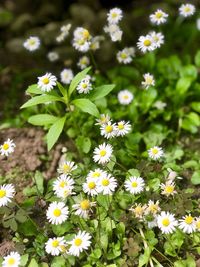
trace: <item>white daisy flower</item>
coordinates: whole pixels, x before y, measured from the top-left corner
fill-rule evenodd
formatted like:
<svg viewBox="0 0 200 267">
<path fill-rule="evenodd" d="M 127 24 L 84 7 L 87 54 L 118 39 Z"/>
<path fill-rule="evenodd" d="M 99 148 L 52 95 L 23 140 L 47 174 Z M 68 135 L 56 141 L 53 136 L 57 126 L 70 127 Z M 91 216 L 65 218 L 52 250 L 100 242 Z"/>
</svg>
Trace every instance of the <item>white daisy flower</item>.
<svg viewBox="0 0 200 267">
<path fill-rule="evenodd" d="M 158 25 L 165 23 L 167 20 L 168 14 L 164 12 L 160 9 L 159 9 L 155 11 L 156 12 L 150 15 L 150 19 L 151 23 Z"/>
<path fill-rule="evenodd" d="M 179 219 L 179 228 L 182 229 L 183 232 L 189 234 L 193 233 L 193 231 L 194 233 L 196 229 L 196 225 L 195 218 L 190 215 L 188 215 L 184 216 L 180 221 Z"/>
<path fill-rule="evenodd" d="M 85 56 L 82 56 L 79 60 L 77 64 L 78 67 L 82 70 L 86 68 L 88 65 L 89 67 L 90 61 L 89 57 Z"/>
<path fill-rule="evenodd" d="M 115 24 L 119 23 L 119 22 L 122 18 L 123 17 L 122 12 L 122 10 L 118 8 L 114 8 L 110 10 L 109 11 L 107 14 L 107 20 L 109 24 Z"/>
<path fill-rule="evenodd" d="M 10 202 L 11 202 L 11 201 L 15 194 L 15 189 L 13 185 L 11 184 L 4 184 L 0 186 L 0 207 L 5 206 Z"/>
<path fill-rule="evenodd" d="M 104 125 L 109 123 L 110 122 L 111 122 L 110 116 L 107 114 L 100 114 L 100 118 L 95 120 L 98 122 L 96 123 L 94 124 L 96 125 Z"/>
<path fill-rule="evenodd" d="M 30 36 L 23 44 L 24 47 L 28 50 L 32 52 L 33 51 L 37 50 L 40 46 L 40 39 L 38 37 L 34 36 Z"/>
<path fill-rule="evenodd" d="M 129 179 L 125 181 L 124 186 L 126 190 L 132 194 L 137 194 L 141 193 L 144 189 L 145 183 L 144 184 L 144 179 L 140 177 L 131 176 L 133 177 L 129 177 Z"/>
<path fill-rule="evenodd" d="M 73 71 L 70 69 L 66 69 L 66 68 L 62 70 L 60 74 L 61 82 L 65 84 L 70 84 L 70 83 L 72 80 L 74 76 Z"/>
<path fill-rule="evenodd" d="M 121 41 L 123 32 L 121 30 L 119 26 L 115 24 L 110 24 L 104 27 L 104 31 L 110 35 L 112 41 L 114 42 Z"/>
<path fill-rule="evenodd" d="M 58 225 L 59 224 L 61 224 L 67 220 L 69 212 L 68 207 L 66 207 L 64 202 L 52 202 L 49 206 L 47 210 L 47 219 L 48 219 L 50 223 Z"/>
<path fill-rule="evenodd" d="M 157 146 L 155 146 L 153 147 L 148 150 L 148 154 L 151 159 L 155 160 L 159 159 L 164 156 L 164 153 L 162 148 Z"/>
<path fill-rule="evenodd" d="M 90 171 L 86 178 L 87 179 L 91 179 L 89 178 L 97 180 L 98 179 L 104 175 L 105 173 L 106 172 L 102 170 L 98 168 L 93 171 Z"/>
<path fill-rule="evenodd" d="M 98 184 L 98 179 L 95 180 L 94 178 L 87 178 L 85 183 L 83 183 L 83 192 L 89 195 L 93 196 L 98 195 L 101 191 L 101 190 Z"/>
<path fill-rule="evenodd" d="M 112 146 L 110 144 L 106 144 L 104 143 L 98 146 L 98 147 L 94 149 L 94 153 L 93 157 L 94 161 L 100 163 L 100 164 L 104 164 L 108 162 L 109 162 L 110 158 L 112 154 L 113 150 Z"/>
<path fill-rule="evenodd" d="M 166 103 L 158 100 L 159 101 L 156 101 L 153 105 L 153 107 L 157 108 L 159 110 L 164 110 L 164 108 L 168 105 Z"/>
<path fill-rule="evenodd" d="M 49 238 L 47 242 L 45 244 L 45 249 L 47 253 L 52 255 L 53 256 L 57 256 L 61 253 L 66 251 L 66 240 L 65 242 L 64 237 L 56 237 L 52 238 Z"/>
<path fill-rule="evenodd" d="M 159 202 L 160 201 L 153 202 L 155 201 L 149 200 L 147 206 L 146 210 L 146 214 L 150 214 L 154 215 L 158 213 L 160 211 Z"/>
<path fill-rule="evenodd" d="M 59 43 L 65 40 L 65 39 L 69 34 L 69 32 L 71 28 L 71 24 L 66 24 L 68 25 L 63 25 L 60 29 L 61 32 L 59 36 L 56 37 L 56 41 Z"/>
<path fill-rule="evenodd" d="M 164 185 L 163 182 L 160 186 L 162 191 L 161 190 L 161 194 L 166 195 L 167 197 L 171 195 L 173 196 L 173 195 L 177 193 L 177 191 L 175 189 L 175 183 L 172 181 L 171 180 L 167 181 Z"/>
<path fill-rule="evenodd" d="M 92 85 L 89 78 L 84 78 L 84 80 L 83 78 L 79 84 L 78 83 L 77 90 L 79 94 L 82 93 L 86 94 L 93 89 L 92 86 Z"/>
<path fill-rule="evenodd" d="M 72 172 L 77 169 L 77 165 L 73 162 L 72 161 L 68 161 L 62 160 L 59 165 L 59 168 L 57 169 L 58 173 L 71 175 Z"/>
<path fill-rule="evenodd" d="M 110 122 L 106 123 L 108 124 L 103 124 L 100 129 L 101 131 L 101 135 L 108 139 L 115 137 L 117 132 L 117 128 L 115 123 L 113 124 Z"/>
<path fill-rule="evenodd" d="M 135 54 L 135 49 L 132 47 L 129 48 L 127 47 L 117 53 L 117 59 L 119 63 L 122 63 L 127 64 L 131 62 L 132 62 L 132 58 Z"/>
<path fill-rule="evenodd" d="M 3 156 L 7 156 L 12 153 L 13 153 L 16 146 L 14 142 L 12 142 L 14 141 L 8 138 L 1 146 L 0 144 L 0 154 Z"/>
<path fill-rule="evenodd" d="M 57 78 L 53 75 L 50 73 L 46 73 L 46 74 L 40 77 L 38 77 L 38 83 L 37 83 L 39 88 L 44 92 L 49 92 L 54 88 L 52 87 L 56 86 Z"/>
<path fill-rule="evenodd" d="M 195 224 L 197 232 L 198 231 L 200 231 L 200 217 L 196 217 L 195 220 Z"/>
<path fill-rule="evenodd" d="M 121 121 L 119 123 L 118 121 L 116 128 L 117 128 L 117 132 L 116 135 L 119 136 L 123 136 L 127 134 L 131 131 L 131 126 L 129 122 Z"/>
<path fill-rule="evenodd" d="M 72 241 L 66 242 L 71 245 L 70 249 L 69 250 L 69 254 L 75 256 L 79 256 L 81 252 L 88 249 L 91 243 L 90 238 L 91 240 L 91 235 L 88 233 L 84 231 L 79 231 L 77 235 L 74 237 Z"/>
<path fill-rule="evenodd" d="M 196 9 L 194 5 L 190 4 L 182 4 L 179 9 L 179 14 L 184 17 L 188 17 L 193 15 L 195 13 Z"/>
<path fill-rule="evenodd" d="M 146 205 L 142 205 L 141 203 L 137 204 L 136 204 L 129 209 L 132 213 L 133 211 L 134 216 L 139 219 L 144 219 L 146 207 Z"/>
<path fill-rule="evenodd" d="M 117 186 L 117 180 L 109 174 L 105 172 L 104 176 L 103 176 L 98 180 L 98 184 L 101 192 L 103 195 L 112 195 L 114 192 Z"/>
<path fill-rule="evenodd" d="M 49 52 L 47 55 L 47 59 L 48 58 L 50 62 L 54 62 L 58 60 L 59 58 L 59 54 L 57 52 L 51 51 L 53 52 Z"/>
<path fill-rule="evenodd" d="M 174 215 L 168 212 L 162 211 L 160 215 L 157 216 L 157 224 L 160 229 L 163 232 L 161 233 L 168 234 L 173 233 L 175 231 L 175 227 L 179 224 L 178 223 L 175 218 Z"/>
<path fill-rule="evenodd" d="M 87 52 L 90 48 L 91 42 L 87 41 L 84 39 L 74 39 L 72 43 L 72 44 L 76 50 L 80 51 L 81 52 Z"/>
<path fill-rule="evenodd" d="M 134 97 L 132 93 L 128 90 L 124 89 L 126 90 L 121 90 L 118 94 L 118 99 L 119 103 L 123 105 L 127 105 L 131 103 Z"/>
<path fill-rule="evenodd" d="M 53 190 L 57 196 L 58 197 L 60 197 L 64 199 L 70 195 L 74 194 L 73 193 L 74 185 L 74 180 L 66 175 L 64 174 L 63 174 L 55 180 L 53 184 Z"/>
<path fill-rule="evenodd" d="M 73 36 L 74 34 L 74 38 L 79 39 L 89 40 L 91 37 L 91 36 L 88 30 L 82 27 L 77 27 L 74 31 Z"/>
<path fill-rule="evenodd" d="M 90 43 L 91 41 L 90 48 L 91 50 L 95 51 L 99 49 L 100 47 L 100 42 L 104 40 L 104 37 L 102 36 L 96 36 L 92 38 L 91 37 Z"/>
<path fill-rule="evenodd" d="M 20 264 L 21 257 L 19 253 L 15 252 L 9 252 L 11 253 L 3 258 L 2 267 L 18 267 Z"/>
<path fill-rule="evenodd" d="M 140 36 L 138 41 L 137 43 L 137 47 L 144 53 L 148 52 L 146 51 L 151 51 L 155 50 L 156 46 L 154 41 L 151 35 L 147 34 L 149 35 L 144 36 Z"/>
<path fill-rule="evenodd" d="M 164 45 L 164 36 L 161 32 L 157 32 L 157 34 L 154 30 L 153 32 L 150 32 L 149 34 L 152 38 L 156 47 L 156 48 L 160 48 L 163 43 Z"/>
<path fill-rule="evenodd" d="M 75 210 L 75 215 L 81 216 L 80 217 L 85 219 L 89 218 L 89 216 L 92 212 L 92 207 L 96 206 L 96 202 L 91 202 L 87 199 L 84 199 L 80 201 L 80 203 L 72 205 L 72 209 Z"/>
<path fill-rule="evenodd" d="M 149 73 L 147 73 L 143 75 L 144 79 L 145 80 L 141 83 L 144 88 L 147 89 L 151 86 L 154 86 L 155 84 L 154 76 Z"/>
</svg>

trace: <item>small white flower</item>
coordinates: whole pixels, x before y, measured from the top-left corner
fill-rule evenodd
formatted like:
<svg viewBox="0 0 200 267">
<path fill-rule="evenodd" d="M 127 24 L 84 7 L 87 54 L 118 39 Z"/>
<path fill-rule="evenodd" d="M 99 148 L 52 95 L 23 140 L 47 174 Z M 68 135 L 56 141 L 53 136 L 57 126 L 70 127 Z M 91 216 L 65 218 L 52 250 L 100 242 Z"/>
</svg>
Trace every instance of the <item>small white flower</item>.
<svg viewBox="0 0 200 267">
<path fill-rule="evenodd" d="M 47 212 L 47 219 L 48 219 L 50 223 L 58 225 L 58 224 L 62 224 L 63 222 L 67 220 L 69 212 L 68 207 L 66 207 L 64 202 L 52 202 L 49 206 Z"/>
<path fill-rule="evenodd" d="M 150 19 L 151 23 L 158 25 L 165 23 L 167 20 L 168 14 L 164 12 L 160 9 L 156 10 L 158 11 L 154 11 L 156 12 L 150 15 Z"/>
<path fill-rule="evenodd" d="M 157 216 L 157 224 L 160 229 L 163 232 L 161 233 L 168 234 L 172 233 L 177 229 L 175 228 L 178 224 L 178 223 L 175 218 L 174 215 L 168 212 L 166 212 L 162 211 L 160 215 Z"/>
<path fill-rule="evenodd" d="M 20 264 L 21 257 L 20 257 L 19 253 L 15 252 L 9 252 L 11 253 L 3 258 L 2 267 L 18 267 Z"/>
<path fill-rule="evenodd" d="M 132 213 L 133 211 L 133 213 L 135 217 L 141 219 L 141 221 L 144 217 L 146 208 L 146 205 L 143 205 L 139 203 L 140 204 L 136 204 L 129 209 Z"/>
<path fill-rule="evenodd" d="M 91 202 L 87 199 L 84 199 L 80 201 L 80 203 L 72 205 L 72 209 L 77 210 L 75 211 L 75 215 L 81 216 L 80 217 L 85 219 L 89 218 L 90 213 L 92 213 L 92 207 L 96 206 L 96 202 Z"/>
<path fill-rule="evenodd" d="M 117 53 L 117 59 L 119 63 L 122 63 L 127 64 L 131 62 L 132 62 L 132 58 L 135 54 L 135 49 L 132 47 L 127 47 Z"/>
<path fill-rule="evenodd" d="M 77 165 L 73 162 L 72 161 L 68 161 L 62 160 L 59 165 L 59 168 L 57 169 L 58 173 L 71 175 L 72 172 L 77 169 Z"/>
<path fill-rule="evenodd" d="M 140 177 L 136 177 L 134 176 L 132 177 L 131 177 L 127 180 L 125 181 L 124 186 L 126 190 L 132 194 L 137 194 L 141 193 L 144 189 L 145 183 L 144 184 L 144 179 Z"/>
<path fill-rule="evenodd" d="M 153 202 L 155 201 L 149 200 L 147 205 L 146 214 L 150 214 L 154 215 L 158 213 L 160 211 L 159 202 L 160 201 Z"/>
<path fill-rule="evenodd" d="M 65 252 L 66 248 L 66 240 L 65 242 L 64 237 L 56 237 L 52 238 L 48 239 L 48 240 L 45 244 L 45 249 L 47 253 L 52 255 L 53 256 L 58 256 L 60 253 Z"/>
<path fill-rule="evenodd" d="M 144 88 L 147 89 L 151 86 L 154 86 L 155 84 L 154 76 L 149 73 L 147 73 L 143 75 L 144 79 L 145 80 L 141 83 Z"/>
<path fill-rule="evenodd" d="M 60 197 L 64 199 L 70 195 L 74 194 L 72 192 L 74 188 L 74 180 L 66 175 L 64 174 L 63 174 L 55 180 L 53 184 L 53 190 L 57 196 L 58 197 Z"/>
<path fill-rule="evenodd" d="M 85 183 L 83 183 L 83 189 L 84 193 L 85 193 L 92 196 L 97 195 L 99 194 L 101 190 L 98 184 L 98 179 L 95 180 L 94 178 L 87 178 Z"/>
<path fill-rule="evenodd" d="M 154 41 L 151 35 L 147 34 L 149 35 L 144 36 L 140 36 L 138 41 L 137 43 L 137 47 L 144 53 L 146 53 L 148 51 L 152 51 L 156 49 L 156 46 Z"/>
<path fill-rule="evenodd" d="M 95 51 L 99 49 L 100 47 L 100 42 L 104 40 L 104 37 L 102 36 L 96 36 L 92 38 L 91 37 L 90 43 L 91 41 L 90 48 L 91 50 Z"/>
<path fill-rule="evenodd" d="M 98 146 L 100 147 L 95 148 L 93 157 L 94 161 L 100 163 L 100 164 L 104 164 L 108 162 L 109 162 L 110 158 L 112 154 L 113 150 L 112 146 L 110 144 L 106 144 L 104 143 L 100 145 Z"/>
<path fill-rule="evenodd" d="M 123 17 L 122 14 L 122 10 L 118 8 L 114 8 L 110 10 L 109 11 L 107 15 L 107 20 L 109 24 L 115 24 L 119 23 L 119 22 L 122 18 Z"/>
<path fill-rule="evenodd" d="M 93 171 L 90 171 L 86 178 L 87 179 L 91 179 L 89 178 L 97 180 L 98 179 L 104 175 L 105 173 L 106 172 L 102 170 L 98 168 Z"/>
<path fill-rule="evenodd" d="M 166 103 L 158 100 L 159 101 L 157 101 L 152 105 L 159 110 L 163 110 L 167 105 Z"/>
<path fill-rule="evenodd" d="M 53 75 L 50 73 L 46 73 L 46 74 L 40 77 L 38 77 L 38 83 L 37 83 L 39 88 L 44 92 L 49 92 L 54 88 L 52 87 L 56 86 L 57 78 Z"/>
<path fill-rule="evenodd" d="M 160 48 L 163 43 L 164 45 L 164 36 L 161 32 L 157 32 L 157 34 L 154 30 L 153 32 L 150 32 L 149 34 L 152 38 L 156 47 L 156 48 Z"/>
<path fill-rule="evenodd" d="M 123 105 L 127 105 L 131 103 L 134 97 L 132 93 L 128 90 L 124 89 L 126 90 L 121 90 L 118 94 L 118 99 L 119 103 Z"/>
<path fill-rule="evenodd" d="M 109 174 L 105 172 L 103 176 L 99 179 L 98 183 L 100 190 L 103 195 L 112 195 L 114 192 L 117 186 L 117 180 Z"/>
<path fill-rule="evenodd" d="M 75 39 L 82 39 L 87 40 L 91 39 L 91 36 L 88 30 L 82 27 L 77 27 L 74 31 L 74 33 L 73 34 Z"/>
<path fill-rule="evenodd" d="M 94 125 L 103 125 L 108 124 L 111 120 L 109 115 L 107 114 L 100 114 L 100 118 L 95 120 L 98 122 Z"/>
<path fill-rule="evenodd" d="M 173 196 L 173 195 L 177 193 L 175 189 L 175 183 L 173 181 L 169 180 L 168 182 L 167 180 L 165 184 L 162 183 L 160 186 L 162 191 L 161 194 L 168 196 L 167 197 L 171 195 Z"/>
<path fill-rule="evenodd" d="M 194 14 L 196 9 L 194 5 L 190 4 L 182 4 L 179 9 L 179 14 L 184 17 L 188 17 Z"/>
<path fill-rule="evenodd" d="M 110 122 L 106 123 L 108 124 L 103 124 L 101 127 L 101 135 L 108 139 L 115 137 L 117 132 L 117 128 L 115 123 L 113 124 Z"/>
<path fill-rule="evenodd" d="M 121 121 L 119 123 L 118 121 L 116 128 L 117 128 L 117 132 L 116 135 L 119 136 L 123 136 L 127 134 L 131 131 L 131 126 L 129 122 Z"/>
<path fill-rule="evenodd" d="M 90 48 L 91 43 L 90 40 L 92 38 L 88 30 L 84 28 L 80 27 L 79 27 L 75 29 L 73 35 L 74 33 L 74 38 L 72 43 L 76 50 L 80 51 L 81 52 L 87 52 Z"/>
<path fill-rule="evenodd" d="M 40 40 L 39 38 L 34 36 L 30 36 L 24 43 L 23 46 L 28 50 L 32 52 L 33 51 L 37 50 L 40 46 Z"/>
<path fill-rule="evenodd" d="M 7 156 L 12 153 L 13 153 L 16 146 L 14 142 L 12 142 L 14 141 L 8 138 L 1 146 L 0 144 L 0 154 L 3 156 Z"/>
<path fill-rule="evenodd" d="M 88 249 L 91 243 L 90 238 L 91 240 L 91 235 L 88 233 L 84 231 L 79 231 L 77 235 L 73 238 L 73 240 L 68 242 L 71 246 L 69 250 L 69 254 L 73 255 L 74 256 L 79 256 L 81 252 Z"/>
<path fill-rule="evenodd" d="M 148 153 L 149 157 L 153 159 L 154 160 L 160 159 L 160 158 L 164 156 L 164 153 L 162 148 L 157 146 L 155 146 L 153 147 L 148 150 Z"/>
<path fill-rule="evenodd" d="M 121 30 L 119 26 L 115 24 L 110 24 L 104 27 L 104 31 L 110 35 L 112 41 L 114 42 L 121 41 L 123 32 Z"/>
<path fill-rule="evenodd" d="M 71 24 L 66 24 L 68 25 L 63 25 L 60 29 L 61 32 L 59 36 L 56 37 L 56 41 L 60 43 L 61 42 L 65 40 L 65 39 L 69 34 L 69 32 L 71 28 Z"/>
<path fill-rule="evenodd" d="M 61 82 L 65 84 L 70 84 L 70 83 L 72 80 L 74 76 L 72 70 L 70 69 L 63 69 L 60 74 Z"/>
<path fill-rule="evenodd" d="M 77 90 L 79 94 L 82 93 L 86 94 L 93 89 L 92 86 L 92 85 L 89 78 L 85 78 L 81 80 L 77 87 Z"/>
<path fill-rule="evenodd" d="M 90 61 L 90 59 L 86 56 L 82 56 L 79 60 L 77 64 L 78 67 L 82 70 L 86 68 L 88 65 L 89 67 Z"/>
<path fill-rule="evenodd" d="M 190 215 L 186 215 L 188 216 L 184 216 L 179 222 L 179 228 L 182 229 L 183 232 L 186 233 L 191 234 L 189 233 L 195 232 L 196 228 L 196 225 L 195 218 L 194 218 Z"/>
<path fill-rule="evenodd" d="M 4 184 L 0 186 L 0 207 L 5 206 L 10 202 L 12 201 L 10 200 L 14 197 L 15 193 L 15 189 L 13 185 L 11 184 Z"/>
<path fill-rule="evenodd" d="M 48 57 L 49 61 L 54 62 L 58 60 L 59 58 L 59 54 L 57 52 L 51 51 L 53 52 L 49 52 L 47 55 L 47 59 Z"/>
</svg>

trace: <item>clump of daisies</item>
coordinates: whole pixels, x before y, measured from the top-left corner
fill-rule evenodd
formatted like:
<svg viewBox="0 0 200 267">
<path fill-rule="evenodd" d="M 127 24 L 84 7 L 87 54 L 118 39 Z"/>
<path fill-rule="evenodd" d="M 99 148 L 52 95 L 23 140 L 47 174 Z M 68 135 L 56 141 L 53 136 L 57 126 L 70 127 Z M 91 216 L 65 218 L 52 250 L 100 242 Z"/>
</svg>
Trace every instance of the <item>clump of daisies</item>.
<svg viewBox="0 0 200 267">
<path fill-rule="evenodd" d="M 184 17 L 188 17 L 193 15 L 195 13 L 196 9 L 194 5 L 188 3 L 186 4 L 182 4 L 179 9 L 179 14 Z"/>
<path fill-rule="evenodd" d="M 0 152 L 1 156 L 7 156 L 8 158 L 9 154 L 12 154 L 13 153 L 16 146 L 14 142 L 12 142 L 14 141 L 8 138 L 1 146 L 0 144 Z"/>
<path fill-rule="evenodd" d="M 45 249 L 47 253 L 52 255 L 53 256 L 57 256 L 62 253 L 66 251 L 66 249 L 67 245 L 65 239 L 64 241 L 64 237 L 52 237 L 54 238 L 49 238 L 48 240 L 45 244 Z"/>
<path fill-rule="evenodd" d="M 135 55 L 135 51 L 134 47 L 127 47 L 123 49 L 117 53 L 117 59 L 119 63 L 127 64 L 132 62 L 133 59 L 132 59 Z"/>
<path fill-rule="evenodd" d="M 89 75 L 85 75 L 87 76 L 81 80 L 76 89 L 77 89 L 78 93 L 81 94 L 81 93 L 88 94 L 93 88 L 92 89 L 91 77 Z"/>
<path fill-rule="evenodd" d="M 141 83 L 144 88 L 147 89 L 151 86 L 154 86 L 155 84 L 154 76 L 152 74 L 148 73 L 147 73 L 143 75 L 144 79 L 145 80 L 141 82 L 143 83 Z"/>
<path fill-rule="evenodd" d="M 118 100 L 121 105 L 129 105 L 132 101 L 134 97 L 134 95 L 129 90 L 125 89 L 126 90 L 121 90 L 118 94 Z"/>
<path fill-rule="evenodd" d="M 71 28 L 71 24 L 66 24 L 68 25 L 63 25 L 60 29 L 60 34 L 56 37 L 56 41 L 59 43 L 64 41 L 69 34 L 69 32 Z"/>
<path fill-rule="evenodd" d="M 88 30 L 82 27 L 77 27 L 74 31 L 73 36 L 73 40 L 72 44 L 76 50 L 80 51 L 81 52 L 86 52 L 90 49 L 91 41 L 92 36 L 90 34 Z"/>
<path fill-rule="evenodd" d="M 46 74 L 40 77 L 38 77 L 38 83 L 37 83 L 39 88 L 44 92 L 50 92 L 56 85 L 57 80 L 56 76 L 55 76 L 50 73 L 46 73 Z"/>
<path fill-rule="evenodd" d="M 62 70 L 60 74 L 60 78 L 62 83 L 66 84 L 70 84 L 70 83 L 72 80 L 74 76 L 73 71 L 70 69 L 66 69 L 66 68 Z"/>
<path fill-rule="evenodd" d="M 40 42 L 41 43 L 39 38 L 36 36 L 30 36 L 23 44 L 24 48 L 31 52 L 38 50 L 40 46 Z"/>
</svg>

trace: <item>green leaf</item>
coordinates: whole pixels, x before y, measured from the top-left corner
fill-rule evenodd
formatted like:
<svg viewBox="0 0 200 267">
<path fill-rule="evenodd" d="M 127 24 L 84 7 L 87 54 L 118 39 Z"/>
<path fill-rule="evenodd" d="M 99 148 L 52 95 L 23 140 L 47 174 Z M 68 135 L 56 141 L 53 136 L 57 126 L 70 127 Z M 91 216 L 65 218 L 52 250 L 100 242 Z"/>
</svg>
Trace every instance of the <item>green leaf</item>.
<svg viewBox="0 0 200 267">
<path fill-rule="evenodd" d="M 61 118 L 56 121 L 50 128 L 47 134 L 47 141 L 48 151 L 52 150 L 51 149 L 54 145 L 58 139 L 63 130 L 66 118 L 66 116 L 65 116 Z"/>
<path fill-rule="evenodd" d="M 196 171 L 195 171 L 192 176 L 191 180 L 192 184 L 196 185 L 200 184 L 200 170 Z"/>
<path fill-rule="evenodd" d="M 186 77 L 191 79 L 191 81 L 194 81 L 197 77 L 198 74 L 197 69 L 194 65 L 187 65 L 180 69 L 180 75 L 181 77 L 185 77 L 186 79 Z"/>
<path fill-rule="evenodd" d="M 29 255 L 27 254 L 23 255 L 22 254 L 20 261 L 20 266 L 26 266 L 26 265 L 28 261 Z"/>
<path fill-rule="evenodd" d="M 34 85 L 30 85 L 26 91 L 27 93 L 34 94 L 44 94 L 44 92 L 40 89 L 39 89 L 37 84 L 32 84 Z"/>
<path fill-rule="evenodd" d="M 192 109 L 199 113 L 200 113 L 200 103 L 198 102 L 192 102 L 191 105 Z"/>
<path fill-rule="evenodd" d="M 64 97 L 68 96 L 67 95 L 67 89 L 64 87 L 58 82 L 57 81 L 57 85 L 59 90 L 63 96 Z"/>
<path fill-rule="evenodd" d="M 107 95 L 114 89 L 115 85 L 113 84 L 109 84 L 107 85 L 103 85 L 98 87 L 91 91 L 90 96 L 89 94 L 89 99 L 92 100 L 96 100 L 101 98 Z"/>
<path fill-rule="evenodd" d="M 52 229 L 55 235 L 57 236 L 61 236 L 70 231 L 73 227 L 73 225 L 69 222 L 65 222 L 60 225 L 52 225 Z"/>
<path fill-rule="evenodd" d="M 192 82 L 191 78 L 185 77 L 183 77 L 179 79 L 176 85 L 176 90 L 179 95 L 181 94 L 182 95 L 186 93 L 190 86 Z"/>
<path fill-rule="evenodd" d="M 57 117 L 52 115 L 46 114 L 37 114 L 39 115 L 34 115 L 30 117 L 29 116 L 28 122 L 33 125 L 41 126 L 45 125 L 52 124 L 59 118 Z"/>
<path fill-rule="evenodd" d="M 54 257 L 52 262 L 51 267 L 59 267 L 57 266 L 61 267 L 65 267 L 66 266 L 66 262 L 64 258 L 60 256 L 58 257 Z"/>
<path fill-rule="evenodd" d="M 18 232 L 19 232 L 25 235 L 26 236 L 36 236 L 38 233 L 36 226 L 34 225 L 32 221 L 28 220 L 26 221 L 22 224 L 19 224 L 18 228 Z"/>
<path fill-rule="evenodd" d="M 88 99 L 76 99 L 72 101 L 72 105 L 73 104 L 77 107 L 81 109 L 82 111 L 90 114 L 96 117 L 99 117 L 99 112 L 95 104 L 93 103 Z"/>
<path fill-rule="evenodd" d="M 200 68 L 200 50 L 198 50 L 195 56 L 195 62 L 196 66 Z"/>
<path fill-rule="evenodd" d="M 51 95 L 39 95 L 41 96 L 36 96 L 27 101 L 26 103 L 21 106 L 21 110 L 23 108 L 31 107 L 29 106 L 34 106 L 40 104 L 42 104 L 48 102 L 55 101 L 59 101 L 63 102 L 62 98 L 57 96 Z"/>
<path fill-rule="evenodd" d="M 146 249 L 145 247 L 144 254 L 140 255 L 139 259 L 139 263 L 138 267 L 141 267 L 145 265 L 149 262 L 149 258 L 150 258 L 151 251 L 149 247 L 147 247 Z"/>
<path fill-rule="evenodd" d="M 80 81 L 84 78 L 91 68 L 92 67 L 89 67 L 80 72 L 75 76 L 71 82 L 70 86 L 69 87 L 69 97 L 70 97 L 72 93 L 76 88 Z"/>
<path fill-rule="evenodd" d="M 79 136 L 78 137 L 76 140 L 76 144 L 78 148 L 81 152 L 88 153 L 90 150 L 91 146 L 91 142 L 89 137 Z"/>
<path fill-rule="evenodd" d="M 35 176 L 35 180 L 37 189 L 40 193 L 42 195 L 44 191 L 44 190 L 43 181 L 44 183 L 43 175 L 40 173 L 42 172 L 36 171 Z"/>
<path fill-rule="evenodd" d="M 39 267 L 38 263 L 37 262 L 34 258 L 32 258 L 30 263 L 29 263 L 28 267 Z"/>
</svg>

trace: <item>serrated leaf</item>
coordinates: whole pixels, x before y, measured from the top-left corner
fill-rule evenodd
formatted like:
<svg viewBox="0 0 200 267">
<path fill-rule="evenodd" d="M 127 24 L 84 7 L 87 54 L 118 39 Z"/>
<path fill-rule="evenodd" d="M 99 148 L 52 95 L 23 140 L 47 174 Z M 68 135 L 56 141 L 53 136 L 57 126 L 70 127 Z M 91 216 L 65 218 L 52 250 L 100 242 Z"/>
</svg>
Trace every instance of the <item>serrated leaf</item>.
<svg viewBox="0 0 200 267">
<path fill-rule="evenodd" d="M 115 85 L 113 84 L 109 84 L 107 85 L 103 85 L 98 87 L 91 91 L 90 96 L 89 94 L 89 99 L 92 100 L 96 100 L 101 98 L 107 95 L 114 89 Z"/>
<path fill-rule="evenodd" d="M 52 115 L 46 114 L 37 114 L 39 115 L 34 115 L 30 117 L 29 116 L 28 122 L 33 125 L 41 126 L 45 125 L 52 124 L 59 118 L 57 117 Z"/>
<path fill-rule="evenodd" d="M 85 69 L 77 74 L 73 79 L 70 84 L 69 89 L 69 97 L 76 88 L 80 81 L 84 78 L 91 68 L 92 67 L 89 67 Z"/>
<path fill-rule="evenodd" d="M 48 150 L 49 152 L 54 145 L 58 139 L 60 135 L 62 132 L 64 125 L 65 124 L 66 116 L 65 116 L 61 118 L 56 121 L 50 128 L 47 134 L 47 142 Z"/>
<path fill-rule="evenodd" d="M 63 102 L 62 98 L 57 96 L 51 95 L 39 95 L 41 96 L 36 96 L 27 101 L 26 103 L 21 106 L 21 110 L 23 108 L 31 107 L 29 106 L 34 106 L 40 104 L 42 104 L 48 102 L 55 101 L 59 101 Z"/>
<path fill-rule="evenodd" d="M 96 117 L 99 117 L 99 112 L 95 104 L 93 103 L 88 99 L 76 99 L 72 101 L 72 105 L 73 104 L 77 107 L 81 109 L 82 111 L 90 114 Z"/>
</svg>

